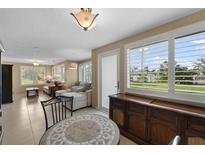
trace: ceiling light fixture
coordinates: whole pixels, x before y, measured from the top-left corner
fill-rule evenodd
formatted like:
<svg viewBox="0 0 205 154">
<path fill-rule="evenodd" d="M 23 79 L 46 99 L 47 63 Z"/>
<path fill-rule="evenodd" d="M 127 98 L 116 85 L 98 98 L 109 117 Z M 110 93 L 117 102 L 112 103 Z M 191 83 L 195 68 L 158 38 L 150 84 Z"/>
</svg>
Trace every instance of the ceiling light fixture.
<svg viewBox="0 0 205 154">
<path fill-rule="evenodd" d="M 77 64 L 75 63 L 71 63 L 69 67 L 70 70 L 76 70 L 77 68 Z"/>
<path fill-rule="evenodd" d="M 33 63 L 34 66 L 39 66 L 39 64 L 36 59 Z"/>
<path fill-rule="evenodd" d="M 92 9 L 90 8 L 81 8 L 80 12 L 74 13 L 70 13 L 75 19 L 80 27 L 84 29 L 86 31 L 90 29 L 95 26 L 96 22 L 96 17 L 100 14 L 92 14 Z"/>
<path fill-rule="evenodd" d="M 37 47 L 32 48 L 34 49 L 34 58 L 33 65 L 35 66 L 39 66 L 39 64 L 36 58 L 37 53 L 39 50 L 39 48 Z"/>
</svg>

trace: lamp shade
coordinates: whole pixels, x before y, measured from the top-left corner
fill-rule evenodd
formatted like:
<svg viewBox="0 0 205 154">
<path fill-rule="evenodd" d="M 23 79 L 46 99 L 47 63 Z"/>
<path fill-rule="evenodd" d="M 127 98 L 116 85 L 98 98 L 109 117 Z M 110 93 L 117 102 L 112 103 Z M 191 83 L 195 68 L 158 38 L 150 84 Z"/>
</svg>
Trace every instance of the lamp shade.
<svg viewBox="0 0 205 154">
<path fill-rule="evenodd" d="M 92 9 L 90 8 L 81 8 L 81 11 L 76 13 L 71 13 L 71 14 L 75 19 L 79 26 L 85 30 L 86 31 L 90 29 L 94 26 L 95 26 L 96 22 L 96 17 L 100 14 L 92 14 Z"/>
</svg>

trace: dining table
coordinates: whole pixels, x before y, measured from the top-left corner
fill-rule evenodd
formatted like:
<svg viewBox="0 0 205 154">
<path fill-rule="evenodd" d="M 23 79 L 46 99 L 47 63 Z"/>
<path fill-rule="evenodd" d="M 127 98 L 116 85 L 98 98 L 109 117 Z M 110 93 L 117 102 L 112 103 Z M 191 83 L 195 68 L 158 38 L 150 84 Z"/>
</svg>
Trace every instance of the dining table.
<svg viewBox="0 0 205 154">
<path fill-rule="evenodd" d="M 48 129 L 43 135 L 40 140 L 39 144 L 42 145 L 115 145 L 119 144 L 120 138 L 120 134 L 118 126 L 110 119 L 104 116 L 97 114 L 86 114 L 84 115 L 78 115 L 68 118 L 64 119 Z"/>
</svg>

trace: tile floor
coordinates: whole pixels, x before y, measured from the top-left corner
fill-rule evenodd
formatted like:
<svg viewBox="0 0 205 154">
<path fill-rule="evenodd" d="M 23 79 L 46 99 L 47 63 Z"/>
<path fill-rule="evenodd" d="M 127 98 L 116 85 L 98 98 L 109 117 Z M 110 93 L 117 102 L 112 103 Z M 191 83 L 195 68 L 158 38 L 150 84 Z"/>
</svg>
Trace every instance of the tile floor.
<svg viewBox="0 0 205 154">
<path fill-rule="evenodd" d="M 4 130 L 3 143 L 1 144 L 12 145 L 27 145 L 38 144 L 41 137 L 45 130 L 45 124 L 43 111 L 41 106 L 40 101 L 45 100 L 46 100 L 50 97 L 43 93 L 40 93 L 39 97 L 35 98 L 27 99 L 25 95 L 21 94 L 15 95 L 14 98 L 14 102 L 10 104 L 3 105 L 3 118 Z M 95 113 L 100 114 L 105 116 L 109 116 L 108 115 L 100 111 L 93 108 L 84 108 L 86 109 L 79 110 L 75 112 L 74 111 L 74 115 L 90 113 Z M 135 144 L 135 143 L 125 137 L 121 135 L 120 142 L 120 143 L 124 145 L 129 144 L 127 145 Z"/>
</svg>

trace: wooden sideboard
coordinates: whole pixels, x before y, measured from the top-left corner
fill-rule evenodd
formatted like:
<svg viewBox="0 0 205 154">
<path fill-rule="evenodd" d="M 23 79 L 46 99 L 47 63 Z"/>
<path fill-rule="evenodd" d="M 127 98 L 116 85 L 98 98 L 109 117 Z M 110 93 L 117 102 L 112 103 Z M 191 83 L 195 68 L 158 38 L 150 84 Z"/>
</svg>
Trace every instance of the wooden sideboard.
<svg viewBox="0 0 205 154">
<path fill-rule="evenodd" d="M 182 139 L 182 144 L 205 144 L 205 108 L 176 103 L 153 99 L 146 98 L 139 96 L 134 96 L 126 94 L 118 94 L 110 96 L 110 110 L 109 115 L 112 120 L 116 122 L 120 129 L 120 132 L 125 136 L 136 142 L 138 144 L 168 144 L 176 135 L 180 135 Z"/>
</svg>

